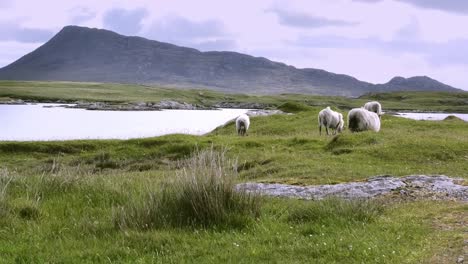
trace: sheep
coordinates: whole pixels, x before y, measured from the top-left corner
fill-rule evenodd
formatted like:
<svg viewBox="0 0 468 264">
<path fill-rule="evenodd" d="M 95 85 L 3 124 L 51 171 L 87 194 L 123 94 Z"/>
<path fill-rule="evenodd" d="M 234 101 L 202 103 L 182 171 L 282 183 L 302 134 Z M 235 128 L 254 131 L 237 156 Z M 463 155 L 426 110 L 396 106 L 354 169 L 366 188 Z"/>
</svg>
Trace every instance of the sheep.
<svg viewBox="0 0 468 264">
<path fill-rule="evenodd" d="M 382 111 L 381 104 L 379 102 L 375 101 L 370 101 L 372 102 L 367 102 L 364 106 L 365 109 L 372 112 L 376 113 L 379 117 L 382 115 Z"/>
<path fill-rule="evenodd" d="M 375 113 L 367 110 L 363 108 L 354 108 L 349 111 L 348 116 L 348 127 L 351 132 L 358 132 L 367 130 L 371 130 L 379 133 L 381 123 L 379 116 Z"/>
<path fill-rule="evenodd" d="M 342 132 L 344 124 L 343 118 L 342 114 L 334 111 L 330 109 L 329 105 L 328 107 L 320 111 L 318 115 L 319 131 L 319 132 L 321 136 L 322 127 L 323 125 L 325 127 L 327 135 L 329 135 L 328 127 L 329 129 L 330 127 L 333 131 L 334 136 L 335 135 L 337 131 Z"/>
<path fill-rule="evenodd" d="M 236 124 L 236 130 L 239 136 L 245 136 L 249 127 L 250 123 L 249 115 L 248 117 L 246 114 L 243 114 L 237 117 L 235 122 Z"/>
</svg>

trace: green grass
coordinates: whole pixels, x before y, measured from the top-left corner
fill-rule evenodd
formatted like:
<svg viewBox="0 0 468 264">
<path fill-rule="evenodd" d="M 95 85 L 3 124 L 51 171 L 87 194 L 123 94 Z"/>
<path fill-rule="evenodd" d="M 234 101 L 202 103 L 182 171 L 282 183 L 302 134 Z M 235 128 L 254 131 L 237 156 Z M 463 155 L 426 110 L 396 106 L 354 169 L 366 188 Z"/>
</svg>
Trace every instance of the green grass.
<svg viewBox="0 0 468 264">
<path fill-rule="evenodd" d="M 458 229 L 443 231 L 433 227 L 433 216 L 459 211 L 467 210 L 466 206 L 452 202 L 418 202 L 398 204 L 347 202 L 338 200 L 306 201 L 275 199 L 265 199 L 259 218 L 244 228 L 222 229 L 182 227 L 169 227 L 153 229 L 123 228 L 114 225 L 116 208 L 133 203 L 140 198 L 142 203 L 146 198 L 143 194 L 157 186 L 153 180 L 154 174 L 98 174 L 91 176 L 79 173 L 71 182 L 67 171 L 54 174 L 24 176 L 13 173 L 8 176 L 13 179 L 8 189 L 7 201 L 10 208 L 7 215 L 0 218 L 0 262 L 39 263 L 49 262 L 84 263 L 124 262 L 128 263 L 207 262 L 240 262 L 245 263 L 258 262 L 375 263 L 413 263 L 429 259 L 445 249 L 445 243 L 459 243 L 462 238 Z M 23 216 L 24 208 L 29 208 L 35 203 L 35 217 Z"/>
<path fill-rule="evenodd" d="M 176 89 L 169 87 L 105 83 L 55 82 L 0 81 L 0 101 L 6 101 L 13 99 L 33 100 L 46 102 L 57 101 L 74 102 L 78 100 L 87 101 L 101 101 L 115 103 L 140 102 L 158 102 L 162 100 L 172 100 L 206 106 L 211 106 L 220 102 L 260 103 L 266 107 L 278 107 L 286 103 L 285 107 L 303 105 L 314 106 L 323 108 L 327 106 L 336 107 L 340 109 L 349 109 L 362 106 L 369 100 L 377 100 L 382 103 L 384 111 L 412 110 L 441 111 L 468 113 L 468 92 L 453 93 L 447 92 L 402 92 L 371 94 L 365 95 L 360 98 L 350 98 L 335 96 L 327 96 L 292 94 L 262 95 L 228 94 L 202 89 Z"/>
<path fill-rule="evenodd" d="M 436 122 L 432 121 L 417 121 L 384 115 L 382 119 L 382 130 L 378 133 L 368 132 L 351 134 L 347 131 L 335 137 L 319 136 L 316 117 L 320 107 L 294 114 L 252 118 L 252 123 L 248 137 L 236 137 L 234 124 L 229 124 L 205 136 L 171 135 L 154 138 L 123 140 L 86 140 L 59 142 L 0 142 L 0 156 L 3 166 L 23 172 L 36 171 L 47 172 L 53 168 L 57 160 L 64 166 L 79 166 L 95 172 L 108 171 L 136 172 L 157 170 L 163 172 L 171 171 L 170 167 L 173 161 L 188 157 L 197 148 L 202 149 L 212 145 L 218 148 L 225 146 L 229 148 L 228 158 L 237 159 L 240 167 L 239 176 L 242 180 L 304 184 L 320 184 L 333 183 L 363 179 L 373 175 L 390 174 L 399 176 L 411 174 L 443 174 L 455 177 L 468 178 L 468 137 L 467 133 L 468 123 L 458 120 Z"/>
<path fill-rule="evenodd" d="M 462 252 L 466 229 L 462 224 L 468 213 L 468 205 L 452 201 L 344 201 L 333 199 L 322 201 L 308 201 L 268 198 L 261 199 L 261 206 L 249 198 L 237 198 L 230 187 L 238 181 L 274 182 L 296 184 L 325 184 L 361 180 L 376 175 L 441 174 L 468 179 L 468 123 L 460 120 L 434 121 L 418 121 L 383 115 L 381 132 L 351 133 L 347 131 L 336 137 L 318 136 L 317 115 L 325 103 L 344 113 L 351 106 L 368 100 L 294 95 L 259 97 L 214 94 L 209 103 L 225 97 L 229 100 L 260 100 L 296 114 L 252 118 L 248 137 L 237 137 L 233 123 L 202 136 L 172 135 L 153 138 L 125 140 L 92 140 L 33 142 L 0 142 L 0 263 L 215 263 L 224 262 L 247 263 L 257 262 L 290 263 L 453 263 Z M 42 96 L 46 98 L 61 98 L 70 84 L 78 93 L 68 93 L 70 101 L 82 97 L 125 101 L 132 100 L 167 98 L 148 88 L 150 92 L 144 94 L 145 87 L 135 86 L 136 91 L 128 92 L 129 86 L 104 84 L 35 83 L 37 91 L 29 83 L 1 82 L 0 97 L 19 98 Z M 398 107 L 408 107 L 414 103 L 405 102 L 399 104 L 398 100 L 406 100 L 390 94 L 378 100 L 388 100 Z M 426 107 L 418 110 L 433 110 L 444 105 L 433 97 Z M 202 99 L 196 91 L 180 91 L 189 101 Z M 97 92 L 121 90 L 121 95 L 96 97 Z M 200 162 L 206 150 L 226 155 L 221 157 L 212 156 Z M 214 179 L 221 174 L 226 181 L 205 180 Z M 80 91 L 89 85 L 94 92 Z M 417 97 L 416 93 L 407 93 L 408 98 Z M 194 188 L 201 181 L 203 188 Z M 423 101 L 412 107 L 422 107 Z"/>
<path fill-rule="evenodd" d="M 137 228 L 142 229 L 176 227 L 214 227 L 224 229 L 245 227 L 259 216 L 260 208 L 260 200 L 259 195 L 254 193 L 250 194 L 245 191 L 235 190 L 236 170 L 237 163 L 225 159 L 225 151 L 218 152 L 213 149 L 196 152 L 193 157 L 179 163 L 176 175 L 168 184 L 164 184 L 157 191 L 151 191 L 142 203 L 131 203 L 119 209 L 114 218 L 116 225 L 121 228 Z"/>
</svg>

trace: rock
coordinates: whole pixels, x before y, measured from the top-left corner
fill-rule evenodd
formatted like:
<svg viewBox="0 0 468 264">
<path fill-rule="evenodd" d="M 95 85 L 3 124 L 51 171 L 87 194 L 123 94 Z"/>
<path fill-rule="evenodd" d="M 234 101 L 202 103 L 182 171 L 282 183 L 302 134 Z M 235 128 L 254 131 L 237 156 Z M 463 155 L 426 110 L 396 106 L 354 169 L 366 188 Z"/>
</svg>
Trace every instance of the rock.
<svg viewBox="0 0 468 264">
<path fill-rule="evenodd" d="M 253 110 L 249 110 L 246 114 L 251 117 L 256 116 L 268 116 L 278 114 L 292 114 L 290 113 L 286 113 L 280 110 L 268 110 L 257 109 Z"/>
<path fill-rule="evenodd" d="M 11 99 L 13 100 L 5 101 L 0 102 L 0 104 L 13 105 L 22 105 L 27 104 L 26 102 L 20 99 L 15 99 L 17 100 Z"/>
<path fill-rule="evenodd" d="M 214 105 L 213 106 L 217 108 L 227 108 L 246 109 L 263 109 L 271 107 L 272 106 L 264 104 L 258 103 L 238 102 L 219 102 L 221 103 L 217 103 Z"/>
<path fill-rule="evenodd" d="M 388 176 L 379 176 L 370 178 L 364 182 L 353 182 L 330 185 L 306 186 L 299 186 L 280 184 L 246 183 L 238 184 L 236 188 L 254 192 L 259 192 L 266 195 L 281 197 L 288 197 L 304 199 L 321 199 L 332 196 L 340 197 L 345 199 L 364 198 L 370 198 L 388 194 L 395 193 L 405 197 L 422 198 L 428 198 L 436 200 L 455 199 L 464 201 L 468 201 L 468 187 L 457 183 L 460 179 L 454 179 L 444 176 L 412 175 L 400 178 Z"/>
<path fill-rule="evenodd" d="M 189 110 L 194 110 L 198 108 L 194 106 L 185 102 L 180 103 L 175 101 L 171 101 L 163 100 L 157 104 L 159 108 L 164 109 L 170 109 Z"/>
</svg>

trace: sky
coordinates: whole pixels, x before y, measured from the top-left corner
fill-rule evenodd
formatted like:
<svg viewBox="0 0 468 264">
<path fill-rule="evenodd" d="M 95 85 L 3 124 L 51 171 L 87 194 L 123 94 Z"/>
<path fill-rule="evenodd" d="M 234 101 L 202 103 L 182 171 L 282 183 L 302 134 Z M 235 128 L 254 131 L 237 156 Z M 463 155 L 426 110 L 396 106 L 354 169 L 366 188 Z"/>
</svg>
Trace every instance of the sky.
<svg viewBox="0 0 468 264">
<path fill-rule="evenodd" d="M 468 90 L 468 0 L 254 0 L 225 1 L 221 0 L 101 0 L 61 1 L 47 0 L 38 1 L 24 0 L 0 0 L 0 67 L 5 66 L 42 45 L 67 24 L 108 29 L 124 35 L 138 36 L 194 48 L 204 51 L 219 50 L 234 51 L 267 58 L 300 68 L 318 68 L 333 72 L 351 75 L 361 80 L 376 83 L 385 83 L 395 76 L 409 77 L 426 75 L 455 87 Z"/>
</svg>

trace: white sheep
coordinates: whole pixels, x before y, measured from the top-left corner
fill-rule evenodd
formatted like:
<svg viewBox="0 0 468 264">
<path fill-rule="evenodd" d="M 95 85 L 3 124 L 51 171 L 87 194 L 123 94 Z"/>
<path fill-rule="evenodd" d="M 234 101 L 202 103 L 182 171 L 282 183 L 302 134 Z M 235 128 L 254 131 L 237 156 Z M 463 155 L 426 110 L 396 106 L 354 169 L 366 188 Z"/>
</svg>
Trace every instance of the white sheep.
<svg viewBox="0 0 468 264">
<path fill-rule="evenodd" d="M 327 135 L 329 135 L 328 127 L 329 128 L 333 129 L 333 134 L 336 134 L 337 131 L 340 132 L 343 130 L 344 125 L 343 116 L 341 113 L 331 110 L 329 106 L 319 112 L 318 116 L 319 130 L 320 135 L 321 135 L 322 127 L 323 125 L 325 127 Z"/>
<path fill-rule="evenodd" d="M 249 128 L 250 122 L 249 116 L 245 115 L 247 114 L 242 114 L 236 118 L 236 128 L 238 135 L 242 136 L 246 135 L 248 128 Z"/>
<path fill-rule="evenodd" d="M 365 109 L 372 112 L 376 113 L 379 117 L 382 115 L 382 108 L 380 103 L 376 101 L 370 101 L 372 102 L 367 102 L 364 106 Z"/>
<path fill-rule="evenodd" d="M 379 133 L 381 123 L 379 116 L 375 113 L 367 110 L 363 108 L 354 108 L 349 111 L 348 116 L 348 127 L 351 132 L 358 132 L 367 130 L 371 130 Z"/>
</svg>

